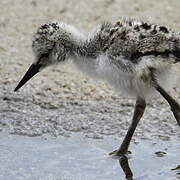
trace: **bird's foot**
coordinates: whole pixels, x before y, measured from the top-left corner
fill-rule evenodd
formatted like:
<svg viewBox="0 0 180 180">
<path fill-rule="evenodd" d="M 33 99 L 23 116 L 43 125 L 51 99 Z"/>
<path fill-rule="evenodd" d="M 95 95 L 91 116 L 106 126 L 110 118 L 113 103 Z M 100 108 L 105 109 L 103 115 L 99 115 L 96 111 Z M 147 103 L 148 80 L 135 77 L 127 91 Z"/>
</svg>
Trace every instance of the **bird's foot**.
<svg viewBox="0 0 180 180">
<path fill-rule="evenodd" d="M 125 152 L 125 153 L 119 150 L 116 150 L 111 152 L 110 151 L 109 155 L 112 159 L 116 159 L 120 160 L 125 157 L 127 157 L 129 160 L 130 156 L 129 156 L 131 153 L 131 151 L 129 151 Z"/>
<path fill-rule="evenodd" d="M 127 151 L 123 151 L 120 149 L 118 150 L 116 150 L 108 154 L 114 159 L 117 159 L 118 160 L 120 165 L 126 176 L 126 179 L 129 180 L 133 180 L 133 174 L 129 166 L 128 160 L 129 156 L 130 153 L 131 155 L 131 152 L 126 150 Z"/>
</svg>

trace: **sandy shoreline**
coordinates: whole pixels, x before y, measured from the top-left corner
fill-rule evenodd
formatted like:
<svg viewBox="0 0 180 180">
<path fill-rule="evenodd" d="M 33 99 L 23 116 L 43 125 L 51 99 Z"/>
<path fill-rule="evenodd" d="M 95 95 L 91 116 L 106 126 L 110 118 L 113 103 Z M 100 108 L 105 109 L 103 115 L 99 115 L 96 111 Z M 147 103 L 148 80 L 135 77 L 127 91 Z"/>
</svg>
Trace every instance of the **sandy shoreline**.
<svg viewBox="0 0 180 180">
<path fill-rule="evenodd" d="M 33 136 L 37 136 L 49 134 L 55 136 L 63 135 L 68 136 L 73 132 L 81 132 L 85 137 L 96 138 L 102 138 L 106 135 L 113 135 L 122 136 L 126 133 L 133 111 L 134 99 L 129 98 L 125 98 L 115 92 L 103 83 L 92 80 L 75 70 L 74 65 L 66 65 L 62 67 L 53 67 L 43 72 L 33 79 L 23 88 L 18 93 L 14 93 L 13 89 L 33 60 L 33 56 L 31 52 L 31 37 L 37 26 L 43 22 L 49 21 L 53 19 L 61 19 L 68 23 L 72 23 L 86 32 L 96 24 L 106 19 L 116 20 L 119 16 L 134 16 L 146 19 L 151 21 L 168 24 L 175 28 L 180 28 L 179 18 L 180 19 L 179 9 L 180 3 L 178 0 L 157 2 L 154 0 L 150 2 L 140 1 L 117 1 L 111 0 L 91 1 L 91 4 L 87 1 L 81 0 L 77 2 L 72 0 L 67 3 L 65 0 L 52 2 L 40 0 L 41 1 L 22 1 L 2 0 L 0 3 L 1 12 L 0 13 L 0 37 L 1 41 L 0 48 L 0 98 L 0 130 L 14 134 Z M 135 137 L 145 138 L 160 137 L 163 139 L 180 138 L 179 128 L 167 104 L 161 97 L 156 101 L 152 100 L 147 107 L 146 113 L 137 130 Z M 180 99 L 179 86 L 170 92 L 178 99 Z"/>
<path fill-rule="evenodd" d="M 92 29 L 92 27 L 105 20 L 116 20 L 120 16 L 129 16 L 136 17 L 156 23 L 168 25 L 176 29 L 180 29 L 180 15 L 179 10 L 180 4 L 180 0 L 164 0 L 160 1 L 154 0 L 149 1 L 141 0 L 67 0 L 55 0 L 51 1 L 45 0 L 13 0 L 0 0 L 0 7 L 0 118 L 0 180 L 22 179 L 25 180 L 59 180 L 59 178 L 65 180 L 80 180 L 83 175 L 83 180 L 106 179 L 116 180 L 120 177 L 124 177 L 123 171 L 119 172 L 119 164 L 115 161 L 109 160 L 107 154 L 119 145 L 127 130 L 131 121 L 135 100 L 134 98 L 124 97 L 102 82 L 91 79 L 81 73 L 71 64 L 56 67 L 52 67 L 39 74 L 25 85 L 18 93 L 12 92 L 34 58 L 31 51 L 31 44 L 32 34 L 40 24 L 54 20 L 61 20 L 74 25 L 85 33 Z M 140 180 L 144 179 L 151 180 L 167 180 L 179 178 L 178 172 L 169 170 L 179 165 L 179 150 L 180 130 L 165 100 L 159 96 L 149 102 L 145 114 L 140 123 L 136 131 L 131 144 L 130 149 L 134 158 L 130 159 L 135 179 Z M 177 86 L 169 91 L 176 99 L 180 100 L 180 77 Z M 160 151 L 166 152 L 164 157 L 156 157 L 155 152 Z M 177 67 L 180 74 L 180 67 Z"/>
</svg>

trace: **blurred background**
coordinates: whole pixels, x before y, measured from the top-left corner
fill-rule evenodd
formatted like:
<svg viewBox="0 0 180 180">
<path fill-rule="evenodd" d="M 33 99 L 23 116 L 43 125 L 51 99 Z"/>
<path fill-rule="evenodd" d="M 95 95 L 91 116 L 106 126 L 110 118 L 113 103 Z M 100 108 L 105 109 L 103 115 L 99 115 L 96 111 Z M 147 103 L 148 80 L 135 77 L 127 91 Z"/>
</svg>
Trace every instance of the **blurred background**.
<svg viewBox="0 0 180 180">
<path fill-rule="evenodd" d="M 79 134 L 84 138 L 103 140 L 110 136 L 115 139 L 122 139 L 127 131 L 133 111 L 134 99 L 121 96 L 120 92 L 115 92 L 107 85 L 102 82 L 97 82 L 89 78 L 78 71 L 74 68 L 73 64 L 68 64 L 61 66 L 49 68 L 39 74 L 25 85 L 22 89 L 16 93 L 13 90 L 29 66 L 35 60 L 31 50 L 32 36 L 38 26 L 44 23 L 54 21 L 61 21 L 73 25 L 86 34 L 95 26 L 104 21 L 115 21 L 121 16 L 125 16 L 136 17 L 150 22 L 167 25 L 178 30 L 180 29 L 180 0 L 153 0 L 149 1 L 145 0 L 55 0 L 1 0 L 0 3 L 0 130 L 1 134 L 12 135 L 21 135 L 31 137 L 41 137 L 45 138 L 54 137 L 73 137 L 74 133 Z M 167 104 L 162 98 L 159 97 L 150 101 L 144 117 L 136 131 L 135 136 L 135 140 L 147 140 L 150 142 L 167 141 L 167 144 L 175 142 L 180 139 L 180 132 L 175 120 Z M 170 92 L 176 99 L 180 100 L 179 82 Z M 176 68 L 178 73 L 180 68 Z M 115 147 L 119 146 L 118 142 Z"/>
</svg>

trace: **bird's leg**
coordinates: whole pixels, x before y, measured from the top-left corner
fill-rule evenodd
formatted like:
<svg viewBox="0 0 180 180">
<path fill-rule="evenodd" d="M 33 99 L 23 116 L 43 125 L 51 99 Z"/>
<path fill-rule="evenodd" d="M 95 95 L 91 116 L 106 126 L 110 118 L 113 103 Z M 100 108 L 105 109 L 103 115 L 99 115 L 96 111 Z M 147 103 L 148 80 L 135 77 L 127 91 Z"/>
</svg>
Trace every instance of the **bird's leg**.
<svg viewBox="0 0 180 180">
<path fill-rule="evenodd" d="M 154 81 L 154 85 L 156 89 L 166 100 L 169 104 L 171 108 L 171 111 L 173 112 L 175 119 L 176 117 L 177 122 L 179 125 L 180 127 L 180 106 L 177 101 L 170 96 L 157 82 L 158 81 Z"/>
<path fill-rule="evenodd" d="M 154 87 L 166 100 L 169 104 L 171 108 L 172 113 L 173 111 L 174 116 L 177 121 L 177 122 L 180 127 L 180 106 L 177 101 L 170 96 L 159 84 L 156 78 L 155 70 L 152 68 L 150 69 L 151 73 L 152 83 Z"/>
<path fill-rule="evenodd" d="M 138 123 L 143 115 L 144 111 L 145 111 L 146 103 L 144 99 L 140 97 L 138 97 L 136 101 L 136 103 L 133 117 L 132 122 L 124 139 L 119 149 L 108 154 L 110 155 L 119 157 L 123 156 L 127 153 L 129 145 L 133 135 Z"/>
</svg>

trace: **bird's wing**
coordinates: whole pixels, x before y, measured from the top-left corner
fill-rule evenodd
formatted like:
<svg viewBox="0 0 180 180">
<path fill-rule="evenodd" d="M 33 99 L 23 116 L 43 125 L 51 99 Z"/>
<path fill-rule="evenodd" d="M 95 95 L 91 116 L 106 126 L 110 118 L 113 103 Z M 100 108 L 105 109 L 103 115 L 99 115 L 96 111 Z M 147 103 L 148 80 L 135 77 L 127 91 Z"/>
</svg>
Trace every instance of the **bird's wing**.
<svg viewBox="0 0 180 180">
<path fill-rule="evenodd" d="M 136 59 L 140 57 L 149 55 L 153 55 L 158 56 L 156 55 L 168 56 L 171 54 L 175 56 L 176 58 L 180 58 L 180 41 L 179 34 L 174 31 L 171 29 L 164 26 L 160 25 L 151 24 L 140 21 L 138 21 L 134 19 L 123 19 L 119 21 L 118 21 L 115 26 L 111 29 L 111 48 L 115 54 L 125 56 L 132 60 Z"/>
</svg>

